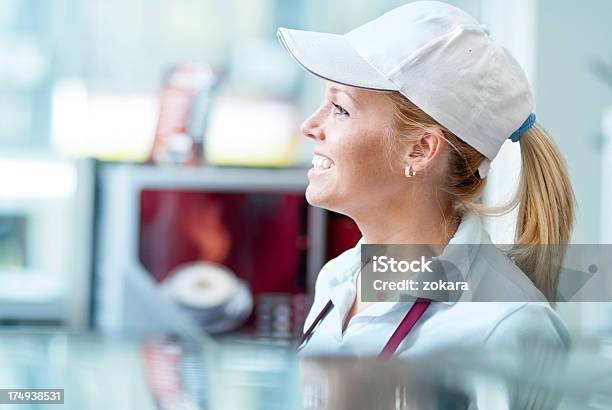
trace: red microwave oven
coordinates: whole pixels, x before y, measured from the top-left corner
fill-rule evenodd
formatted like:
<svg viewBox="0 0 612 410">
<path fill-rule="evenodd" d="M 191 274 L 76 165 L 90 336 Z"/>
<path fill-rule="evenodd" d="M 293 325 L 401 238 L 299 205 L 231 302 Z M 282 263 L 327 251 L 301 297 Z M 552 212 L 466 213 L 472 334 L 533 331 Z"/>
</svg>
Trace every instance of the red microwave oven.
<svg viewBox="0 0 612 410">
<path fill-rule="evenodd" d="M 147 281 L 149 288 L 161 285 L 176 268 L 191 262 L 204 261 L 222 265 L 246 282 L 255 303 L 255 309 L 245 326 L 250 329 L 256 328 L 258 317 L 263 324 L 268 311 L 279 303 L 291 306 L 292 301 L 302 300 L 307 304 L 312 298 L 317 274 L 324 263 L 355 244 L 360 236 L 356 225 L 345 216 L 309 206 L 304 196 L 307 179 L 305 169 L 195 168 L 181 168 L 120 164 L 102 164 L 100 171 L 100 196 L 96 304 L 96 322 L 99 327 L 116 332 L 140 326 L 152 320 L 149 313 L 137 302 L 139 290 L 129 289 L 130 278 Z M 292 321 L 291 334 L 299 333 L 307 308 L 302 305 L 299 316 Z"/>
</svg>

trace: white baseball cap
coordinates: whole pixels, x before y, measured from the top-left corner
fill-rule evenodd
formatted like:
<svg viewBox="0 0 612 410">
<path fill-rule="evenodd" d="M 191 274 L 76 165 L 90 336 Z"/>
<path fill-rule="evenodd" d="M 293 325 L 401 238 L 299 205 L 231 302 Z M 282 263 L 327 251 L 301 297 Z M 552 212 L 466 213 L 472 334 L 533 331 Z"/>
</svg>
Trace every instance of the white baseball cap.
<svg viewBox="0 0 612 410">
<path fill-rule="evenodd" d="M 343 35 L 279 28 L 277 34 L 282 44 L 301 66 L 313 74 L 336 83 L 379 91 L 398 91 L 446 128 L 487 157 L 479 168 L 479 174 L 483 179 L 488 173 L 490 161 L 496 156 L 505 140 L 509 138 L 515 141 L 534 123 L 533 98 L 528 81 L 520 65 L 508 51 L 490 37 L 487 29 L 467 13 L 446 3 L 434 1 L 418 1 L 398 7 L 367 23 Z"/>
</svg>

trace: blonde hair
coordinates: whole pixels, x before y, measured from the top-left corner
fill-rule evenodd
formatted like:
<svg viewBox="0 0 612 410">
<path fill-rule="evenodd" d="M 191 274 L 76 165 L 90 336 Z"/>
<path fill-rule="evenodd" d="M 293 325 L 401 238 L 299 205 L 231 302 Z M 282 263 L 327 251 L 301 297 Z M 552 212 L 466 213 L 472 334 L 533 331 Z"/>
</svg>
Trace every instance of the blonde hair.
<svg viewBox="0 0 612 410">
<path fill-rule="evenodd" d="M 410 141 L 410 135 L 434 127 L 440 129 L 449 146 L 444 183 L 440 188 L 447 196 L 458 214 L 468 211 L 487 216 L 496 216 L 506 214 L 518 206 L 518 213 L 515 242 L 506 253 L 549 300 L 554 303 L 558 282 L 560 265 L 564 252 L 564 246 L 569 242 L 573 228 L 575 200 L 565 164 L 558 150 L 550 137 L 540 125 L 536 123 L 520 137 L 522 165 L 518 191 L 512 200 L 500 206 L 486 207 L 479 202 L 486 180 L 479 177 L 478 168 L 485 157 L 432 118 L 401 94 L 395 92 L 387 94 L 395 106 L 393 121 L 387 136 L 387 143 L 395 145 Z"/>
</svg>

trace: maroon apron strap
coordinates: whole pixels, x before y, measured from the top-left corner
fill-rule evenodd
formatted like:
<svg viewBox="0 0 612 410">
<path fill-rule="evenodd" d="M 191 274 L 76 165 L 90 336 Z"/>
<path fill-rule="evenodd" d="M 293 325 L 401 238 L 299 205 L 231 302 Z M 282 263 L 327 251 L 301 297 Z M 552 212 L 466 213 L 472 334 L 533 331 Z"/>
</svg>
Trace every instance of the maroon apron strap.
<svg viewBox="0 0 612 410">
<path fill-rule="evenodd" d="M 410 332 L 417 322 L 423 315 L 432 301 L 419 298 L 414 303 L 396 329 L 379 355 L 379 358 L 384 359 L 390 358 L 395 352 L 400 344 Z"/>
<path fill-rule="evenodd" d="M 333 307 L 333 303 L 330 299 L 309 327 L 302 336 L 300 340 L 298 345 L 298 349 L 303 345 L 305 341 L 307 341 L 320 321 L 326 316 Z"/>
<path fill-rule="evenodd" d="M 425 312 L 431 302 L 428 300 L 419 298 L 414 303 L 404 317 L 392 335 L 379 355 L 379 358 L 389 358 L 394 354 L 400 344 L 410 332 L 417 322 Z M 320 321 L 326 316 L 333 307 L 333 303 L 330 299 L 305 332 L 301 338 L 298 345 L 298 350 L 307 341 Z"/>
</svg>

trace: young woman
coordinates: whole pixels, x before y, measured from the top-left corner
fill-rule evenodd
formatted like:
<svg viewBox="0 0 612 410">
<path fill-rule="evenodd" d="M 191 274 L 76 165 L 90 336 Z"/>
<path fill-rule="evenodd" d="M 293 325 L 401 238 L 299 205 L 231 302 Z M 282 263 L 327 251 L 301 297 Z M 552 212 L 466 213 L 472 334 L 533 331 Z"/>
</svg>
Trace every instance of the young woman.
<svg viewBox="0 0 612 410">
<path fill-rule="evenodd" d="M 573 194 L 562 158 L 544 129 L 536 123 L 530 88 L 522 69 L 508 51 L 496 43 L 481 24 L 461 10 L 441 2 L 423 1 L 404 5 L 342 36 L 280 28 L 277 35 L 286 49 L 308 71 L 327 80 L 324 103 L 303 123 L 302 133 L 316 142 L 306 195 L 310 204 L 345 214 L 355 221 L 364 237 L 356 246 L 325 265 L 317 278 L 314 303 L 305 324 L 302 354 L 389 355 L 407 356 L 451 348 L 528 348 L 536 340 L 551 348 L 568 346 L 569 338 L 562 322 L 547 301 L 553 301 L 559 272 L 551 267 L 551 255 L 542 244 L 563 245 L 569 241 L 573 224 Z M 374 303 L 362 301 L 360 289 L 360 244 L 486 244 L 496 252 L 469 253 L 457 262 L 465 275 L 477 276 L 503 286 L 503 303 L 459 303 L 418 300 L 412 303 Z M 489 165 L 507 138 L 520 144 L 522 159 L 515 172 L 520 172 L 520 188 L 514 201 L 502 208 L 486 209 L 478 201 L 486 182 Z M 501 213 L 519 206 L 515 245 L 507 254 L 493 247 L 479 215 Z"/>
</svg>

